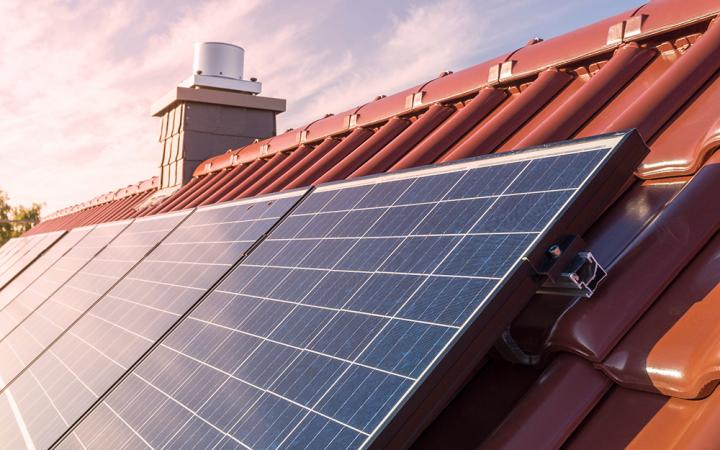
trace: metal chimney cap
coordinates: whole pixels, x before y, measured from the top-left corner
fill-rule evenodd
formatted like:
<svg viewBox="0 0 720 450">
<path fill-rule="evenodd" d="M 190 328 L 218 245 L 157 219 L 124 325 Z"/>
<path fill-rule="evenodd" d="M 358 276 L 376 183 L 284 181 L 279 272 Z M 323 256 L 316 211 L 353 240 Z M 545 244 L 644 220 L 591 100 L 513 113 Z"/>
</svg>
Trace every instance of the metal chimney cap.
<svg viewBox="0 0 720 450">
<path fill-rule="evenodd" d="M 262 85 L 255 80 L 243 80 L 244 58 L 244 48 L 233 44 L 220 42 L 195 42 L 194 47 L 193 74 L 178 85 L 181 87 L 218 89 L 241 92 L 258 95 L 261 91 Z"/>
<path fill-rule="evenodd" d="M 244 49 L 238 46 L 232 44 L 217 42 L 196 42 L 194 46 L 193 73 L 197 75 L 212 76 L 241 80 L 243 78 L 244 60 Z"/>
</svg>

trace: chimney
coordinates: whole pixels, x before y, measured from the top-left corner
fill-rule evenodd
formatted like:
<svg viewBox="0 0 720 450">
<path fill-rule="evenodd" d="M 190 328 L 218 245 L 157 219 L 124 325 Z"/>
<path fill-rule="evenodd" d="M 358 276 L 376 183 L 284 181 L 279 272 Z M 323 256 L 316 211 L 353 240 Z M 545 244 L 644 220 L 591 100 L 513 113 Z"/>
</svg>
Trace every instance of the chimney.
<svg viewBox="0 0 720 450">
<path fill-rule="evenodd" d="M 286 100 L 260 96 L 262 85 L 254 78 L 243 80 L 244 48 L 230 44 L 215 42 L 195 43 L 194 50 L 193 74 L 152 105 L 152 115 L 162 119 L 159 141 L 162 147 L 160 189 L 179 187 L 189 181 L 195 168 L 207 158 L 276 134 L 276 114 L 286 110 Z"/>
</svg>

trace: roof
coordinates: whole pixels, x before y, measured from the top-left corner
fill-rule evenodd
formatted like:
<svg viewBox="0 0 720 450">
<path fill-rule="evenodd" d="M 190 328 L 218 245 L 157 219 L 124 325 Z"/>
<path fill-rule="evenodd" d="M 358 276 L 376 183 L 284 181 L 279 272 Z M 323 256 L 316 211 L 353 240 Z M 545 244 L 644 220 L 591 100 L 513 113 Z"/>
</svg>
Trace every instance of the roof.
<svg viewBox="0 0 720 450">
<path fill-rule="evenodd" d="M 638 168 L 634 182 L 604 213 L 583 239 L 609 272 L 608 279 L 591 300 L 581 300 L 538 294 L 515 319 L 509 332 L 523 351 L 537 356 L 541 363 L 528 366 L 491 357 L 416 443 L 418 447 L 552 448 L 713 447 L 719 440 L 720 395 L 716 391 L 719 358 L 720 278 L 720 208 L 716 207 L 720 175 L 720 67 L 720 24 L 711 22 L 720 11 L 719 1 L 655 0 L 645 5 L 553 39 L 530 42 L 522 48 L 458 72 L 441 74 L 438 78 L 207 160 L 198 167 L 191 182 L 167 197 L 159 197 L 154 179 L 53 214 L 27 234 L 33 234 L 189 208 L 314 184 L 462 158 L 632 128 L 638 129 L 652 151 Z"/>
</svg>

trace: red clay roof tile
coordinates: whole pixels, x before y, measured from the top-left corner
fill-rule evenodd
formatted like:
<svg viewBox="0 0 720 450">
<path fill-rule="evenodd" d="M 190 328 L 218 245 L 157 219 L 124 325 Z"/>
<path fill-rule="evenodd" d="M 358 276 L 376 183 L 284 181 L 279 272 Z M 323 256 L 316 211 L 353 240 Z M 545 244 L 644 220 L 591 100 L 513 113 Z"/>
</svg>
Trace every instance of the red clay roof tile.
<svg viewBox="0 0 720 450">
<path fill-rule="evenodd" d="M 344 159 L 372 136 L 373 132 L 366 128 L 359 127 L 354 129 L 351 133 L 316 161 L 313 165 L 306 169 L 302 175 L 295 178 L 292 183 L 288 184 L 287 189 L 313 184 L 326 173 L 331 169 L 339 164 Z"/>
<path fill-rule="evenodd" d="M 243 178 L 241 182 L 237 183 L 229 192 L 222 197 L 224 199 L 236 199 L 244 196 L 244 192 L 249 188 L 253 186 L 268 173 L 272 171 L 277 166 L 288 156 L 284 153 L 277 153 L 263 162 L 263 164 L 260 168 L 248 173 L 248 176 Z M 201 203 L 195 202 L 187 206 L 191 207 Z"/>
<path fill-rule="evenodd" d="M 543 121 L 524 138 L 513 147 L 519 148 L 533 146 L 544 143 L 568 139 L 629 82 L 657 53 L 651 49 L 641 48 L 636 44 L 629 44 L 618 49 L 608 63 L 585 83 L 571 96 L 561 104 L 556 107 L 550 117 Z"/>
<path fill-rule="evenodd" d="M 709 397 L 703 400 L 686 400 L 616 387 L 606 397 L 566 445 L 565 448 L 574 450 L 615 449 L 625 448 L 639 450 L 660 448 L 667 449 L 715 449 L 720 441 L 720 428 L 716 425 L 720 419 L 720 392 L 716 391 Z"/>
<path fill-rule="evenodd" d="M 357 111 L 357 126 L 365 126 L 379 122 L 404 113 L 412 109 L 412 106 L 407 106 L 407 101 L 408 97 L 417 92 L 420 86 L 416 86 L 397 93 L 379 98 L 373 101 L 359 107 Z"/>
<path fill-rule="evenodd" d="M 570 355 L 560 355 L 554 360 L 517 404 L 512 412 L 507 418 L 479 448 L 486 449 L 512 449 L 523 450 L 531 448 L 540 448 L 544 449 L 559 448 L 600 400 L 611 385 L 611 381 L 584 360 Z"/>
<path fill-rule="evenodd" d="M 313 147 L 306 145 L 302 145 L 293 151 L 277 165 L 269 171 L 260 179 L 243 192 L 243 196 L 247 197 L 255 195 L 267 188 L 272 183 L 283 174 L 290 170 L 310 153 Z M 213 202 L 217 201 L 219 199 L 215 199 Z"/>
<path fill-rule="evenodd" d="M 437 104 L 432 106 L 421 116 L 384 147 L 353 172 L 348 178 L 358 177 L 386 171 L 401 158 L 434 130 L 449 117 L 455 112 L 454 108 Z"/>
<path fill-rule="evenodd" d="M 520 49 L 512 55 L 512 59 L 516 61 L 513 68 L 513 77 L 520 77 L 546 68 L 563 64 L 570 61 L 596 54 L 611 51 L 613 46 L 607 46 L 608 29 L 613 25 L 630 17 L 634 9 L 625 12 L 573 31 Z"/>
<path fill-rule="evenodd" d="M 720 181 L 720 154 L 716 154 L 641 233 L 630 243 L 616 263 L 608 268 L 608 279 L 603 287 L 592 300 L 579 302 L 558 320 L 547 343 L 549 349 L 574 352 L 598 363 L 605 358 L 612 348 L 669 284 L 715 233 L 720 222 L 720 208 L 708 208 L 715 197 Z"/>
<path fill-rule="evenodd" d="M 356 112 L 360 107 L 356 107 L 340 113 L 331 115 L 316 121 L 312 123 L 305 128 L 306 134 L 306 138 L 305 142 L 309 143 L 329 136 L 345 132 L 349 128 L 348 117 Z"/>
<path fill-rule="evenodd" d="M 500 104 L 505 99 L 506 95 L 504 91 L 491 88 L 484 88 L 479 91 L 477 95 L 462 108 L 445 121 L 413 148 L 387 170 L 392 171 L 431 163 L 438 159 L 445 151 L 461 138 Z"/>
<path fill-rule="evenodd" d="M 642 32 L 641 36 L 661 32 L 666 30 L 685 26 L 690 23 L 717 15 L 720 10 L 720 4 L 715 0 L 697 0 L 689 1 L 667 0 L 654 0 L 639 8 L 636 15 L 645 15 L 642 25 Z"/>
<path fill-rule="evenodd" d="M 601 365 L 602 370 L 623 386 L 655 392 L 674 397 L 695 398 L 707 396 L 720 381 L 720 235 L 716 235 L 713 239 L 663 294 L 660 298 L 614 349 Z"/>
<path fill-rule="evenodd" d="M 378 129 L 374 134 L 352 151 L 347 154 L 332 167 L 329 168 L 317 181 L 318 184 L 347 178 L 363 164 L 392 141 L 411 124 L 411 120 L 394 117 Z"/>
</svg>

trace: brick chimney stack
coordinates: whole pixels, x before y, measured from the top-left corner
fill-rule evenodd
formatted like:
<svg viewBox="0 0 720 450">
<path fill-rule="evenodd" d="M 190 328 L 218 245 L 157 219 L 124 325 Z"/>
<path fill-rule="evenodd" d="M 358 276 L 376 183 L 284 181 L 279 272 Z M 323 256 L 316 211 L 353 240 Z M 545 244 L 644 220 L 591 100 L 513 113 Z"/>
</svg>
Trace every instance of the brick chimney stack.
<svg viewBox="0 0 720 450">
<path fill-rule="evenodd" d="M 162 147 L 162 158 L 160 166 L 160 190 L 182 186 L 189 181 L 195 168 L 207 158 L 276 134 L 276 115 L 286 110 L 286 100 L 260 96 L 262 84 L 253 79 L 243 80 L 244 49 L 227 43 L 206 42 L 195 44 L 193 74 L 152 105 L 152 115 L 162 119 L 159 141 Z"/>
</svg>

